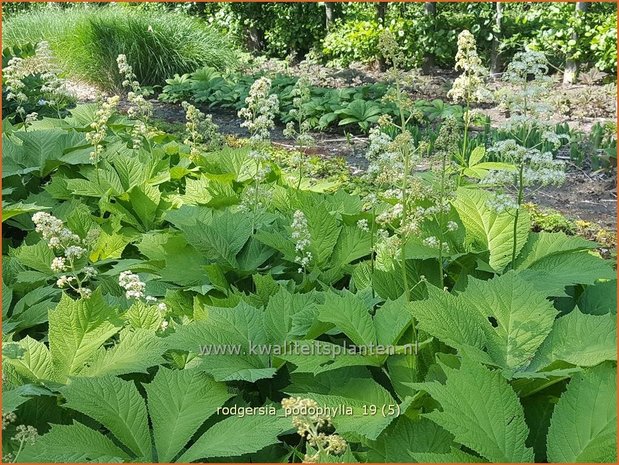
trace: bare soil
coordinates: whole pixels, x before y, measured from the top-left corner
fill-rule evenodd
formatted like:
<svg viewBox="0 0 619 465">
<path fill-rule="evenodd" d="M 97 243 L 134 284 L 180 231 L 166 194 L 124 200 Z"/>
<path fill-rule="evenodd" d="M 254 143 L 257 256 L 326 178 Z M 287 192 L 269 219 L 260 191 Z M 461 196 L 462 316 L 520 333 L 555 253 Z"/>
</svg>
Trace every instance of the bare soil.
<svg viewBox="0 0 619 465">
<path fill-rule="evenodd" d="M 580 219 L 596 223 L 605 228 L 615 230 L 617 225 L 617 197 L 616 174 L 593 173 L 571 164 L 568 171 L 566 183 L 560 187 L 545 188 L 528 193 L 528 199 L 543 207 L 555 209 L 570 219 Z M 608 104 L 607 99 L 598 98 L 600 94 L 609 91 L 601 86 L 591 85 L 587 86 L 577 85 L 569 87 L 555 87 L 557 101 L 579 102 L 582 98 L 582 92 L 586 92 L 586 96 L 598 96 L 587 107 L 588 116 L 573 111 L 566 114 L 557 113 L 554 122 L 567 122 L 571 127 L 587 132 L 595 122 L 615 121 L 616 106 Z M 315 153 L 324 157 L 342 157 L 346 159 L 353 174 L 361 174 L 368 165 L 363 155 L 367 146 L 367 138 L 359 136 L 344 137 L 340 132 L 329 131 L 314 134 L 317 142 Z M 380 72 L 369 68 L 358 67 L 341 70 L 330 69 L 330 74 L 322 71 L 323 75 L 329 75 L 329 84 L 335 87 L 353 84 L 376 82 L 385 76 Z M 450 72 L 438 71 L 424 78 L 423 85 L 414 91 L 415 97 L 429 100 L 440 99 L 447 101 L 446 94 L 455 75 Z M 230 110 L 202 108 L 211 115 L 223 134 L 246 137 L 248 132 L 240 126 L 241 120 Z M 185 123 L 184 111 L 180 105 L 151 100 L 154 106 L 154 118 L 171 123 Z M 97 91 L 84 83 L 72 83 L 71 87 L 79 102 L 93 102 Z M 499 124 L 506 117 L 498 107 L 487 107 L 482 110 L 489 115 L 494 124 Z M 273 134 L 273 142 L 281 146 L 292 148 L 291 141 L 284 138 L 281 127 L 277 127 Z M 121 109 L 126 106 L 126 101 L 121 101 Z"/>
</svg>

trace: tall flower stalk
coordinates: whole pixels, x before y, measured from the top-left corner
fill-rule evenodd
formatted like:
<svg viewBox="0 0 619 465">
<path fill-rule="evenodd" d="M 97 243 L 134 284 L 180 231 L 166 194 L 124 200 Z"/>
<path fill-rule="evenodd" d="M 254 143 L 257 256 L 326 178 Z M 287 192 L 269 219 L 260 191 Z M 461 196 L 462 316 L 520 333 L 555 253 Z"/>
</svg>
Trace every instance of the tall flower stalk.
<svg viewBox="0 0 619 465">
<path fill-rule="evenodd" d="M 464 126 L 462 144 L 459 158 L 461 163 L 465 166 L 468 147 L 469 137 L 469 132 L 471 121 L 471 104 L 485 102 L 492 100 L 492 95 L 485 85 L 485 81 L 489 74 L 489 70 L 483 66 L 477 52 L 475 37 L 467 30 L 463 30 L 458 37 L 458 50 L 455 58 L 456 60 L 455 69 L 463 72 L 455 79 L 451 89 L 447 94 L 454 102 L 465 102 L 465 108 L 463 116 L 463 122 Z M 458 179 L 458 186 L 460 183 L 460 176 Z"/>
<path fill-rule="evenodd" d="M 247 128 L 250 133 L 250 152 L 249 157 L 254 160 L 256 166 L 254 180 L 252 205 L 253 215 L 252 223 L 254 232 L 256 228 L 257 210 L 259 205 L 260 185 L 265 178 L 269 171 L 270 167 L 265 165 L 269 160 L 268 149 L 270 145 L 271 132 L 275 125 L 274 119 L 279 107 L 279 100 L 277 94 L 270 94 L 271 88 L 271 80 L 266 77 L 262 77 L 255 81 L 250 88 L 248 96 L 245 100 L 246 106 L 239 111 L 238 116 L 245 120 L 240 126 Z"/>
</svg>

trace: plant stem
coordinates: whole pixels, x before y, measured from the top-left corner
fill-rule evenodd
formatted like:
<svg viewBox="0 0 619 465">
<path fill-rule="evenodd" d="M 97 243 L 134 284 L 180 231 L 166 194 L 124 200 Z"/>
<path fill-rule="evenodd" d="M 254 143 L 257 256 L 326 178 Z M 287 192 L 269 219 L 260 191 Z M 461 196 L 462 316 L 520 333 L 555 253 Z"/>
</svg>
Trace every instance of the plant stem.
<svg viewBox="0 0 619 465">
<path fill-rule="evenodd" d="M 518 180 L 518 190 L 517 207 L 514 218 L 513 233 L 513 242 L 512 255 L 511 266 L 513 269 L 515 261 L 517 250 L 517 230 L 518 226 L 519 214 L 523 198 L 524 191 L 523 180 L 524 164 L 521 164 L 519 169 Z"/>
</svg>

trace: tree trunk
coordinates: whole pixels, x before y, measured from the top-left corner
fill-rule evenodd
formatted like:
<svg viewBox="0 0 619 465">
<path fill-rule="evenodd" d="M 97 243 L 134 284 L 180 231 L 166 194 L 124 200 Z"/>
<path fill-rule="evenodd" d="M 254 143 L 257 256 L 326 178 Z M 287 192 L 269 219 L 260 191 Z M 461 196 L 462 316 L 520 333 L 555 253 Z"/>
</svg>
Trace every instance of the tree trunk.
<svg viewBox="0 0 619 465">
<path fill-rule="evenodd" d="M 334 10 L 333 3 L 329 2 L 325 2 L 326 24 L 325 24 L 327 32 L 328 31 L 329 31 L 332 25 L 335 18 L 334 15 Z"/>
<path fill-rule="evenodd" d="M 578 64 L 576 60 L 569 56 L 566 62 L 564 74 L 563 79 L 563 84 L 568 85 L 573 84 L 576 80 L 578 73 Z M 588 7 L 588 2 L 577 2 L 574 15 L 585 14 Z M 572 33 L 572 40 L 578 41 L 578 37 L 577 33 Z"/>
<path fill-rule="evenodd" d="M 388 4 L 387 2 L 378 2 L 377 7 L 376 18 L 379 23 L 384 24 L 386 16 Z"/>
<path fill-rule="evenodd" d="M 430 74 L 431 69 L 434 65 L 434 56 L 432 52 L 427 49 L 424 53 L 422 68 L 422 74 Z M 433 25 L 436 14 L 436 3 L 432 2 L 425 2 L 424 7 L 425 15 L 427 16 L 427 20 Z"/>
<path fill-rule="evenodd" d="M 251 26 L 248 28 L 247 43 L 248 49 L 253 52 L 260 52 L 263 50 L 264 42 L 264 32 L 255 26 Z"/>
<path fill-rule="evenodd" d="M 501 33 L 501 27 L 503 8 L 501 2 L 495 2 L 495 26 L 493 34 L 492 48 L 491 53 L 491 71 L 492 75 L 497 75 L 501 70 L 501 66 L 499 54 L 499 40 Z"/>
<path fill-rule="evenodd" d="M 384 2 L 377 3 L 376 19 L 378 23 L 384 25 L 386 17 L 387 11 L 388 3 Z M 387 68 L 385 58 L 380 54 L 378 61 L 379 70 L 384 72 Z"/>
</svg>

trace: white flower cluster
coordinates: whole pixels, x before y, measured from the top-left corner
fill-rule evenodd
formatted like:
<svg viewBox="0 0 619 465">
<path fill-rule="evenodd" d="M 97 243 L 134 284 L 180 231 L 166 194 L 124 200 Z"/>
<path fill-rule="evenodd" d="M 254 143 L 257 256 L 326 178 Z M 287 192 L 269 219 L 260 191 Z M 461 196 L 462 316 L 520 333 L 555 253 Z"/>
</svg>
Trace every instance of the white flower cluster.
<svg viewBox="0 0 619 465">
<path fill-rule="evenodd" d="M 474 102 L 487 102 L 493 99 L 489 90 L 485 86 L 485 80 L 488 76 L 489 72 L 482 64 L 477 52 L 475 37 L 467 30 L 463 30 L 458 37 L 458 50 L 455 59 L 456 59 L 455 70 L 462 70 L 462 74 L 456 79 L 447 95 L 455 101 Z"/>
<path fill-rule="evenodd" d="M 511 191 L 523 192 L 524 188 L 535 186 L 562 185 L 565 180 L 565 163 L 561 160 L 555 160 L 551 152 L 542 152 L 536 148 L 528 148 L 524 147 L 512 139 L 496 142 L 487 152 L 496 154 L 497 158 L 515 165 L 516 171 L 493 170 L 479 183 L 484 185 L 501 188 Z M 489 201 L 489 207 L 498 212 L 502 212 L 519 208 L 519 203 L 506 193 L 501 192 Z"/>
<path fill-rule="evenodd" d="M 311 126 L 307 118 L 307 113 L 305 106 L 311 99 L 311 91 L 309 79 L 306 77 L 301 77 L 295 84 L 290 95 L 293 97 L 292 104 L 293 108 L 289 111 L 289 115 L 294 121 L 288 122 L 283 133 L 285 137 L 291 138 L 295 137 L 297 144 L 301 147 L 310 147 L 315 145 L 315 138 L 309 133 Z"/>
<path fill-rule="evenodd" d="M 124 271 L 120 273 L 118 281 L 119 285 L 125 290 L 125 298 L 131 300 L 131 299 L 138 300 L 144 299 L 145 303 L 151 305 L 156 305 L 158 310 L 162 313 L 167 312 L 167 305 L 163 302 L 159 302 L 155 297 L 145 294 L 146 283 L 142 282 L 138 275 L 129 271 Z M 168 324 L 167 320 L 163 320 L 161 329 L 164 330 L 167 328 Z"/>
<path fill-rule="evenodd" d="M 255 81 L 250 88 L 248 96 L 245 100 L 246 106 L 238 112 L 238 116 L 245 120 L 240 127 L 245 127 L 250 131 L 252 141 L 269 141 L 271 131 L 274 127 L 274 119 L 279 108 L 279 100 L 276 94 L 270 95 L 271 85 L 271 80 L 266 77 L 262 77 Z"/>
<path fill-rule="evenodd" d="M 535 117 L 545 120 L 545 116 L 554 110 L 546 102 L 550 87 L 552 83 L 552 79 L 548 74 L 547 60 L 544 53 L 528 49 L 523 52 L 516 53 L 503 75 L 503 80 L 508 84 L 497 91 L 497 96 L 503 107 L 509 110 L 512 117 L 516 116 Z M 528 123 L 526 119 L 520 122 Z M 516 122 L 511 122 L 513 126 Z"/>
<path fill-rule="evenodd" d="M 127 299 L 134 299 L 138 300 L 146 297 L 144 292 L 146 285 L 140 278 L 137 274 L 135 274 L 130 271 L 122 271 L 119 276 L 119 285 L 126 291 L 125 295 Z"/>
<path fill-rule="evenodd" d="M 332 426 L 331 418 L 321 413 L 321 410 L 317 402 L 311 399 L 296 397 L 285 398 L 281 401 L 282 407 L 288 412 L 292 412 L 292 422 L 299 435 L 307 439 L 307 443 L 318 451 L 314 454 L 306 454 L 303 461 L 305 463 L 316 463 L 322 454 L 341 455 L 347 450 L 348 445 L 343 437 L 335 433 L 329 434 L 325 434 L 324 430 Z"/>
<path fill-rule="evenodd" d="M 512 139 L 500 141 L 489 147 L 488 152 L 496 154 L 499 159 L 512 163 L 517 167 L 517 172 L 499 171 L 492 171 L 481 182 L 488 185 L 502 185 L 513 186 L 520 182 L 519 173 L 522 167 L 522 184 L 524 188 L 535 185 L 545 186 L 550 185 L 561 185 L 565 180 L 565 163 L 561 160 L 555 160 L 551 152 L 542 152 L 535 148 L 525 148 Z"/>
<path fill-rule="evenodd" d="M 72 274 L 60 276 L 55 284 L 60 288 L 69 288 L 73 290 L 83 298 L 89 298 L 92 292 L 89 288 L 83 286 L 84 282 L 96 276 L 97 272 L 95 268 L 90 265 L 77 269 L 77 261 L 88 254 L 88 249 L 94 244 L 98 237 L 98 230 L 92 228 L 84 240 L 64 226 L 63 221 L 45 212 L 37 212 L 32 217 L 36 230 L 51 249 L 61 251 L 63 256 L 54 257 L 49 268 L 55 273 L 69 272 Z"/>
<path fill-rule="evenodd" d="M 186 127 L 187 136 L 183 143 L 190 147 L 190 157 L 193 158 L 199 156 L 200 152 L 199 148 L 201 144 L 208 143 L 206 144 L 218 143 L 220 139 L 219 128 L 212 120 L 212 115 L 206 115 L 193 105 L 183 100 L 182 106 L 185 111 Z"/>
<path fill-rule="evenodd" d="M 394 140 L 379 127 L 375 127 L 370 130 L 369 139 L 370 144 L 366 152 L 366 157 L 369 163 L 366 173 L 366 177 L 369 181 L 382 186 L 392 186 L 401 183 L 404 173 L 404 164 L 401 151 Z"/>
<path fill-rule="evenodd" d="M 295 243 L 295 251 L 297 255 L 294 261 L 300 265 L 298 272 L 301 273 L 305 270 L 312 260 L 312 253 L 308 250 L 311 244 L 311 236 L 308 227 L 307 219 L 302 211 L 296 210 L 293 216 L 293 221 L 291 227 L 292 231 L 291 236 Z"/>
<path fill-rule="evenodd" d="M 3 79 L 5 83 L 6 97 L 8 101 L 15 101 L 18 105 L 16 111 L 25 121 L 26 127 L 38 118 L 37 113 L 25 114 L 24 104 L 29 100 L 24 92 L 25 86 L 24 79 L 29 76 L 38 75 L 42 81 L 41 91 L 47 97 L 38 102 L 55 107 L 59 100 L 67 97 L 68 93 L 65 82 L 58 75 L 59 71 L 54 65 L 54 59 L 48 42 L 42 41 L 37 44 L 34 56 L 24 58 L 16 57 L 11 58 L 3 70 Z"/>
<path fill-rule="evenodd" d="M 95 131 L 86 133 L 85 137 L 90 144 L 93 145 L 94 149 L 90 154 L 90 161 L 95 164 L 97 164 L 103 148 L 102 142 L 107 134 L 108 128 L 108 122 L 118 106 L 120 99 L 118 96 L 113 96 L 108 98 L 101 103 L 95 114 L 95 118 L 90 127 Z"/>
<path fill-rule="evenodd" d="M 117 58 L 118 71 L 124 79 L 122 83 L 122 86 L 128 89 L 127 98 L 130 105 L 128 109 L 128 116 L 131 118 L 143 118 L 148 119 L 152 114 L 153 107 L 151 103 L 144 98 L 146 94 L 137 80 L 132 68 L 127 61 L 126 55 L 120 54 Z"/>
</svg>

